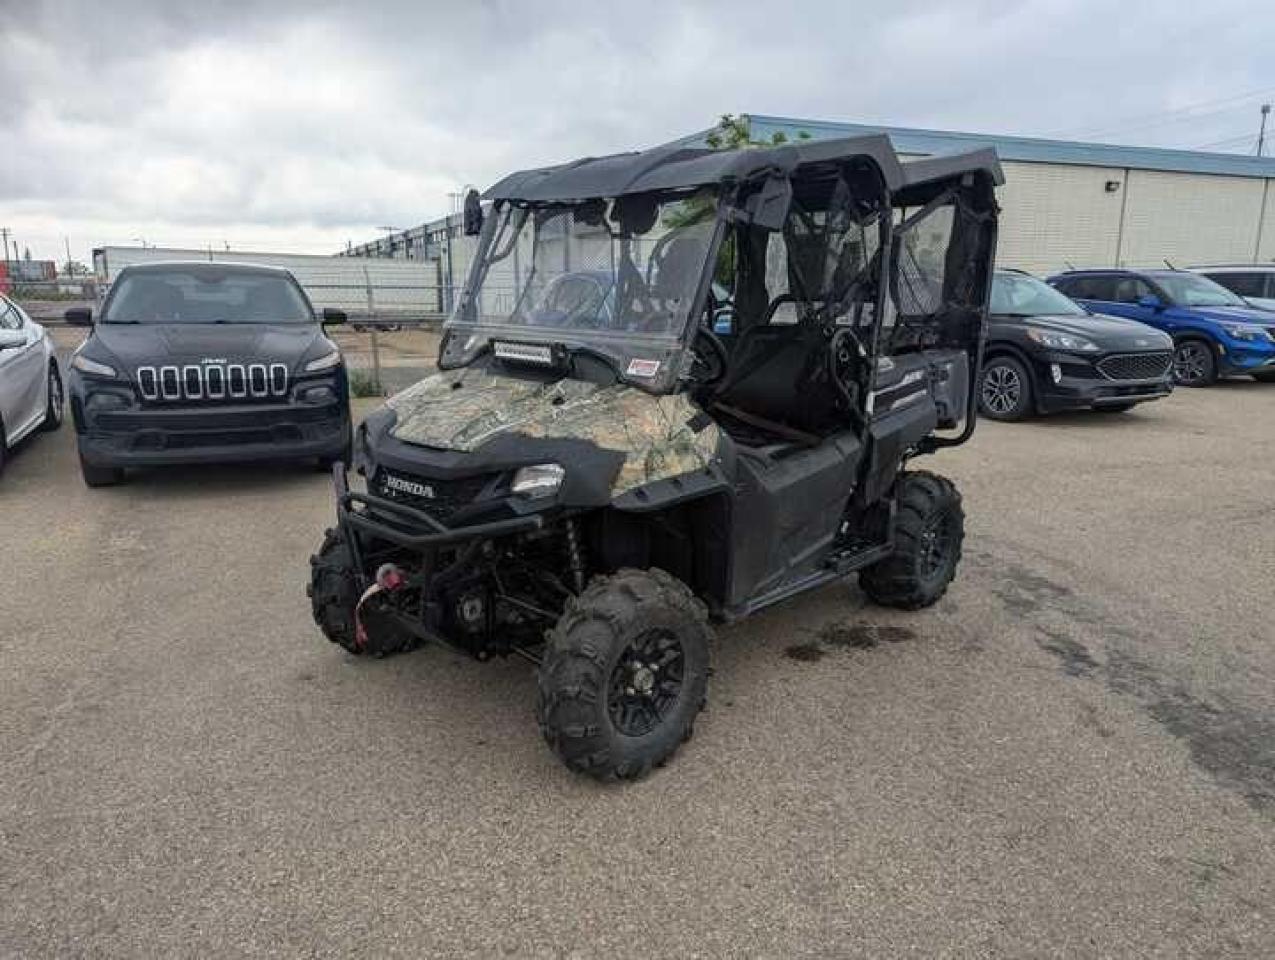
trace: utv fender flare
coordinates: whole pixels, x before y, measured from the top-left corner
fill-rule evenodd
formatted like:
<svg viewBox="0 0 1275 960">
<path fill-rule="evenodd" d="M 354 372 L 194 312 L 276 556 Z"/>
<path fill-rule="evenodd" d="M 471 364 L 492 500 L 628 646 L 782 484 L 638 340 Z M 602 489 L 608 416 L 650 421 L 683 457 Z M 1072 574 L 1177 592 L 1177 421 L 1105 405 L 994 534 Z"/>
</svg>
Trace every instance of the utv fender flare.
<svg viewBox="0 0 1275 960">
<path fill-rule="evenodd" d="M 688 501 L 701 499 L 715 494 L 728 492 L 730 485 L 718 468 L 710 466 L 701 470 L 651 482 L 629 489 L 613 499 L 611 506 L 618 511 L 634 513 L 648 513 L 663 510 Z"/>
</svg>

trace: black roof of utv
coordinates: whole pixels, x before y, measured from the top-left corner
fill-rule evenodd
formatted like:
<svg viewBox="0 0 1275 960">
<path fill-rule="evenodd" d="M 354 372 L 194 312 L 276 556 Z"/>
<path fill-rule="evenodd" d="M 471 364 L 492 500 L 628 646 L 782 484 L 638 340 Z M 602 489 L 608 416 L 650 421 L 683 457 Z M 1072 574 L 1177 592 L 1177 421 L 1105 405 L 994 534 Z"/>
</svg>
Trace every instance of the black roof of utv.
<svg viewBox="0 0 1275 960">
<path fill-rule="evenodd" d="M 850 138 L 801 142 L 770 147 L 727 150 L 686 147 L 663 147 L 596 158 L 586 158 L 556 166 L 517 172 L 506 177 L 486 191 L 485 199 L 536 202 L 562 202 L 695 187 L 748 179 L 771 172 L 788 173 L 803 165 L 866 157 L 879 168 L 889 191 L 918 187 L 967 172 L 984 171 L 996 185 L 1004 180 L 994 149 L 901 163 L 889 138 L 883 134 Z"/>
</svg>

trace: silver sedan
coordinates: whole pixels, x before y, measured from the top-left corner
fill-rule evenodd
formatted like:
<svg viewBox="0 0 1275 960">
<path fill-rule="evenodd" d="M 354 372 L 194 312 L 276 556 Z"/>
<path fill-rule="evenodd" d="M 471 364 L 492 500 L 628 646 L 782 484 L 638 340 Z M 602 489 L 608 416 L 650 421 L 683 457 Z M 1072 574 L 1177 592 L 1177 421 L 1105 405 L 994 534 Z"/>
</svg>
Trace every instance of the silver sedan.
<svg viewBox="0 0 1275 960">
<path fill-rule="evenodd" d="M 42 326 L 35 323 L 19 306 L 0 295 L 0 473 L 4 468 L 9 450 L 30 434 L 40 429 L 55 430 L 61 425 L 63 417 L 63 387 L 53 344 Z"/>
</svg>

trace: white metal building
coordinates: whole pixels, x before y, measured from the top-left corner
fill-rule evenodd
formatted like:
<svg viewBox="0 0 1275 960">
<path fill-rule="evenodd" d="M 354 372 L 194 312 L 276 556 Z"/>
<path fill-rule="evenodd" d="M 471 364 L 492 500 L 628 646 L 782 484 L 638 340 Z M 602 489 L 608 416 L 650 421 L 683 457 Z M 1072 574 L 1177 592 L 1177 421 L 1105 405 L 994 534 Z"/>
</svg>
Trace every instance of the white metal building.
<svg viewBox="0 0 1275 960">
<path fill-rule="evenodd" d="M 1126 266 L 1163 266 L 1165 258 L 1176 264 L 1275 261 L 1275 158 L 878 126 L 770 116 L 746 115 L 751 140 L 769 141 L 777 132 L 792 140 L 803 134 L 818 139 L 886 132 L 903 157 L 916 157 L 995 147 L 1002 160 L 1007 180 L 999 195 L 1002 211 L 997 264 L 1045 275 L 1067 267 Z M 461 235 L 459 216 L 452 216 L 351 249 L 352 255 L 433 260 L 440 285 L 462 284 L 472 242 Z M 682 144 L 702 143 L 707 129 L 676 141 Z"/>
</svg>

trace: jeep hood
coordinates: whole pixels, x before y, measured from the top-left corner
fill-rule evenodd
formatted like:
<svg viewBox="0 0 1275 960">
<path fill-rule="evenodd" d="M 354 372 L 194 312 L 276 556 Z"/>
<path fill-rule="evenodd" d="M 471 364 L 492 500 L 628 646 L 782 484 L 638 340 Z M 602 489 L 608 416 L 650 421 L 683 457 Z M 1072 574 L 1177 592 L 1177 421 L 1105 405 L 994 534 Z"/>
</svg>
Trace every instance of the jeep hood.
<svg viewBox="0 0 1275 960">
<path fill-rule="evenodd" d="M 139 365 L 196 364 L 206 359 L 223 360 L 230 363 L 251 361 L 280 362 L 293 366 L 321 335 L 319 325 L 310 323 L 260 323 L 210 324 L 179 323 L 113 324 L 108 322 L 96 324 L 91 337 L 129 368 Z"/>
<path fill-rule="evenodd" d="M 655 396 L 623 383 L 605 386 L 569 378 L 548 382 L 494 374 L 485 367 L 473 366 L 430 376 L 386 401 L 397 417 L 389 434 L 404 443 L 470 453 L 497 438 L 520 435 L 531 438 L 586 440 L 601 449 L 622 453 L 625 460 L 611 491 L 616 495 L 638 486 L 707 467 L 717 455 L 720 436 L 717 427 L 683 394 Z"/>
</svg>

